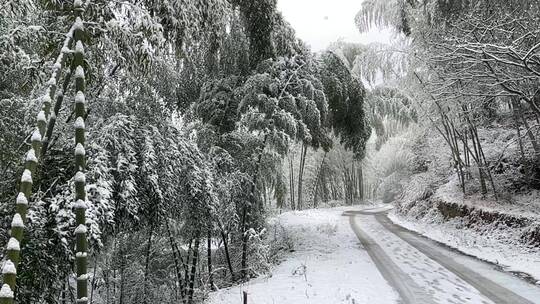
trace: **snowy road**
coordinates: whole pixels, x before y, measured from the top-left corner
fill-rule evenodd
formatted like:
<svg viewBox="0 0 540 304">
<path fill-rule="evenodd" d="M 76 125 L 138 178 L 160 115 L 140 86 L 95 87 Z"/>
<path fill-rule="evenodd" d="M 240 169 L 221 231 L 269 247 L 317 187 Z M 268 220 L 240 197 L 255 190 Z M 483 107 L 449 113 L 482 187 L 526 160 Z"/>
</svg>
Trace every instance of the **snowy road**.
<svg viewBox="0 0 540 304">
<path fill-rule="evenodd" d="M 273 267 L 271 272 L 237 286 L 211 293 L 207 303 L 214 304 L 242 304 L 242 292 L 247 291 L 249 304 L 393 304 L 414 304 L 439 303 L 460 304 L 464 303 L 479 304 L 503 303 L 508 304 L 540 303 L 540 288 L 503 271 L 499 271 L 496 266 L 460 253 L 392 223 L 385 215 L 389 208 L 355 209 L 347 207 L 286 212 L 272 219 L 273 227 L 269 232 L 286 235 L 294 245 L 294 252 L 288 254 L 283 262 Z"/>
<path fill-rule="evenodd" d="M 414 233 L 392 223 L 387 217 L 385 208 L 356 211 L 352 210 L 346 211 L 342 214 L 349 217 L 351 227 L 385 279 L 398 293 L 400 297 L 400 302 L 408 304 L 441 303 L 506 303 L 513 304 L 540 303 L 540 287 L 528 283 L 508 273 L 499 271 L 496 266 L 462 254 L 445 246 Z"/>
</svg>

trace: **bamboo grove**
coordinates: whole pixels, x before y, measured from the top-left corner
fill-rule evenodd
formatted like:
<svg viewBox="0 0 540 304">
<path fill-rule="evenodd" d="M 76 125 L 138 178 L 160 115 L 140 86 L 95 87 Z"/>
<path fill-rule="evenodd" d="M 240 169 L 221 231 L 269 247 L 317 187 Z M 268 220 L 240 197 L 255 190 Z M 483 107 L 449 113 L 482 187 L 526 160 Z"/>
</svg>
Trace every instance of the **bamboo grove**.
<svg viewBox="0 0 540 304">
<path fill-rule="evenodd" d="M 6 235 L 0 303 L 143 303 L 162 302 L 193 303 L 201 301 L 209 291 L 242 282 L 268 270 L 284 249 L 278 241 L 270 245 L 265 229 L 267 216 L 272 208 L 304 209 L 334 199 L 346 198 L 349 205 L 363 197 L 362 165 L 366 143 L 371 133 L 364 107 L 366 92 L 360 79 L 352 74 L 347 64 L 330 52 L 315 56 L 297 36 L 271 0 L 255 5 L 250 1 L 207 0 L 159 1 L 49 1 L 17 0 L 1 8 L 0 95 L 2 122 L 0 140 L 18 149 L 0 149 L 0 168 L 6 177 L 0 183 L 2 230 Z M 290 177 L 284 176 L 286 162 L 293 160 L 297 147 L 301 158 L 293 163 Z M 21 172 L 20 148 L 28 147 Z M 39 108 L 36 120 L 28 118 Z M 339 163 L 334 162 L 336 155 L 342 155 Z"/>
</svg>

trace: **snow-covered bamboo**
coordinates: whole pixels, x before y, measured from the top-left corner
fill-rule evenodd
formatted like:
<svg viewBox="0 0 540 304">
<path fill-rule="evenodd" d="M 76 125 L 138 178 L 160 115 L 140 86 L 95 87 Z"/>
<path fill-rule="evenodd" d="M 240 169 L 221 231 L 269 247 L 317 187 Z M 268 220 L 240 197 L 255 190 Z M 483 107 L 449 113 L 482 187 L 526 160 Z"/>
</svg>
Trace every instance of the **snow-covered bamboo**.
<svg viewBox="0 0 540 304">
<path fill-rule="evenodd" d="M 43 108 L 44 112 L 46 115 L 47 122 L 45 134 L 43 138 L 43 147 L 41 156 L 45 154 L 49 144 L 60 108 L 64 97 L 64 92 L 71 77 L 71 73 L 67 74 L 64 80 L 64 84 L 62 90 L 57 90 L 62 70 L 66 62 L 67 57 L 70 52 L 69 50 L 72 44 L 75 25 L 75 22 L 66 35 L 62 48 L 53 66 L 52 75 L 47 84 L 48 85 L 47 92 L 44 98 L 49 99 L 49 104 L 47 108 Z M 50 100 L 55 99 L 55 105 L 51 112 Z"/>
<path fill-rule="evenodd" d="M 85 190 L 86 180 L 84 171 L 86 166 L 85 155 L 85 116 L 86 112 L 85 87 L 85 73 L 83 65 L 84 61 L 84 47 L 83 43 L 84 29 L 81 14 L 84 10 L 81 1 L 75 0 L 74 5 L 76 12 L 76 20 L 73 32 L 73 45 L 75 46 L 73 62 L 75 81 L 75 121 L 74 125 L 75 131 L 75 145 L 74 158 L 77 171 L 74 178 L 75 186 L 75 203 L 73 207 L 76 218 L 76 226 L 75 233 L 76 241 L 75 245 L 76 257 L 77 304 L 86 304 L 88 300 L 87 279 L 88 281 L 87 268 L 87 233 L 85 211 L 86 213 L 86 194 Z"/>
<path fill-rule="evenodd" d="M 0 304 L 9 304 L 13 303 L 14 294 L 11 288 L 8 284 L 3 284 L 0 290 Z"/>
<path fill-rule="evenodd" d="M 38 156 L 41 156 L 43 144 L 48 144 L 56 118 L 56 111 L 51 114 L 52 100 L 56 97 L 57 86 L 66 58 L 69 53 L 69 49 L 75 36 L 75 29 L 79 26 L 79 41 L 82 36 L 82 21 L 78 19 L 69 30 L 63 43 L 61 51 L 53 65 L 51 76 L 46 84 L 46 89 L 44 94 L 41 98 L 42 106 L 37 116 L 36 128 L 31 137 L 31 147 L 26 155 L 25 168 L 20 181 L 20 191 L 16 199 L 16 212 L 13 218 L 10 231 L 11 237 L 6 247 L 6 260 L 2 268 L 3 282 L 0 292 L 0 304 L 6 303 L 9 304 L 14 302 L 14 292 L 16 284 L 16 269 L 20 260 L 20 243 L 23 237 L 27 210 L 28 206 L 28 201 L 32 194 L 33 179 L 38 163 Z M 81 1 L 75 0 L 74 7 L 76 17 L 84 10 Z M 78 57 L 82 58 L 82 54 Z"/>
<path fill-rule="evenodd" d="M 13 294 L 16 284 L 16 268 L 20 260 L 20 243 L 23 237 L 24 221 L 25 220 L 28 206 L 28 198 L 32 195 L 33 178 L 38 162 L 36 155 L 36 149 L 38 152 L 41 147 L 41 139 L 42 134 L 39 127 L 42 122 L 43 111 L 38 115 L 37 128 L 31 138 L 31 147 L 27 153 L 26 157 L 25 166 L 20 183 L 20 191 L 16 199 L 16 212 L 12 220 L 10 232 L 11 236 L 6 247 L 6 259 L 2 268 L 3 284 L 0 294 L 0 304 L 5 303 L 13 303 Z"/>
<path fill-rule="evenodd" d="M 31 146 L 26 155 L 25 162 L 25 167 L 20 182 L 20 189 L 16 199 L 16 212 L 12 221 L 10 233 L 11 236 L 6 247 L 6 259 L 2 267 L 3 284 L 0 293 L 0 304 L 7 303 L 13 303 L 13 297 L 16 284 L 16 270 L 17 266 L 20 261 L 20 243 L 23 237 L 24 224 L 28 207 L 28 201 L 32 194 L 33 178 L 35 174 L 38 163 L 37 155 L 40 153 L 47 120 L 45 110 L 47 107 L 47 94 L 42 99 L 44 103 L 43 108 L 37 115 L 36 124 L 36 128 L 31 137 Z"/>
<path fill-rule="evenodd" d="M 48 137 L 51 136 L 56 118 L 55 112 L 51 113 L 52 101 L 56 94 L 58 82 L 69 51 L 69 48 L 75 36 L 75 29 L 79 27 L 79 41 L 82 37 L 82 22 L 79 17 L 67 34 L 60 53 L 57 58 L 53 66 L 51 76 L 46 85 L 46 90 L 44 94 L 41 98 L 42 106 L 37 116 L 36 123 L 36 128 L 31 137 L 31 147 L 26 155 L 25 166 L 20 182 L 20 191 L 16 199 L 16 212 L 11 223 L 10 238 L 6 247 L 6 259 L 2 267 L 3 284 L 0 290 L 0 304 L 12 304 L 14 301 L 14 293 L 16 282 L 17 267 L 20 260 L 20 244 L 23 237 L 27 210 L 28 208 L 28 201 L 32 194 L 33 178 L 35 174 L 38 163 L 38 156 L 41 156 L 43 143 L 48 143 Z M 76 17 L 84 10 L 81 2 L 76 0 L 74 5 Z M 78 166 L 84 168 L 84 147 L 83 153 L 82 164 L 79 156 Z M 79 56 L 82 66 L 82 52 Z M 82 91 L 84 91 L 84 78 L 83 80 Z M 78 303 L 86 303 L 86 301 L 78 301 Z M 78 90 L 82 87 L 78 85 Z M 77 153 L 80 153 L 80 148 Z"/>
</svg>

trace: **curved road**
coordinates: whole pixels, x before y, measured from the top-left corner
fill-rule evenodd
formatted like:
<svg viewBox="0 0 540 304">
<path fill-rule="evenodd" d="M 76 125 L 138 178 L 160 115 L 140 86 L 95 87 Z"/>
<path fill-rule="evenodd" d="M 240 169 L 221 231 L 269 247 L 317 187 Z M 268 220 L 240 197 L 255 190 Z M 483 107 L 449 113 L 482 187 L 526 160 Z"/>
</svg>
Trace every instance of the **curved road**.
<svg viewBox="0 0 540 304">
<path fill-rule="evenodd" d="M 463 254 L 455 250 L 406 229 L 391 222 L 386 215 L 389 208 L 372 208 L 356 211 L 345 211 L 343 215 L 348 216 L 352 228 L 362 246 L 368 253 L 385 279 L 395 288 L 404 304 L 462 303 L 487 304 L 495 303 L 506 304 L 523 304 L 540 303 L 540 287 L 527 282 L 509 273 L 501 271 L 494 265 Z"/>
</svg>

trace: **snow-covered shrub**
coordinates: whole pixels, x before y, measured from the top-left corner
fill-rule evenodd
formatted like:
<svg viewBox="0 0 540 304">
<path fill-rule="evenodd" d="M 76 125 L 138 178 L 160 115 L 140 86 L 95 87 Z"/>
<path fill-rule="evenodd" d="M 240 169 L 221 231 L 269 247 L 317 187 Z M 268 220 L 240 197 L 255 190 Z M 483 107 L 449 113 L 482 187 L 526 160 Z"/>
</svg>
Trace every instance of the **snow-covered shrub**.
<svg viewBox="0 0 540 304">
<path fill-rule="evenodd" d="M 337 228 L 338 229 L 336 224 L 329 223 L 325 223 L 316 226 L 316 230 L 322 234 L 328 235 L 329 236 L 333 236 L 337 232 Z"/>
</svg>

